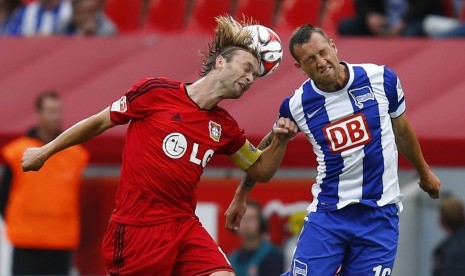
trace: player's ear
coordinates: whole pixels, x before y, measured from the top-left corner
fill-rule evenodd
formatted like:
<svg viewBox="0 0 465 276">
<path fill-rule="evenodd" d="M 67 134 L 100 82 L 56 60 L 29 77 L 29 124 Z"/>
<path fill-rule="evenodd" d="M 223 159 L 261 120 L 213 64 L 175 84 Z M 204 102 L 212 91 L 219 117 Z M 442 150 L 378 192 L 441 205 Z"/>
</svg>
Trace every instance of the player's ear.
<svg viewBox="0 0 465 276">
<path fill-rule="evenodd" d="M 331 39 L 329 40 L 331 48 L 333 48 L 334 49 L 336 54 L 337 54 L 337 48 L 333 40 L 334 39 Z"/>
<path fill-rule="evenodd" d="M 215 64 L 215 68 L 218 68 L 223 66 L 226 61 L 224 57 L 221 55 L 219 55 L 216 59 Z"/>
<path fill-rule="evenodd" d="M 306 73 L 302 68 L 300 63 L 296 62 L 294 62 L 294 66 L 298 69 L 305 75 L 306 75 Z"/>
</svg>

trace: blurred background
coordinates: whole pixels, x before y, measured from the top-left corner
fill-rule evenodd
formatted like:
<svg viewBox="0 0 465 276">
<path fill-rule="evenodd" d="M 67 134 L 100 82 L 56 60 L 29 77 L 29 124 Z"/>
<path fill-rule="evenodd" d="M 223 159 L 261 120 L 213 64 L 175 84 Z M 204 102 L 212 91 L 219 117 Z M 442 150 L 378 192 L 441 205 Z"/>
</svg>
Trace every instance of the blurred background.
<svg viewBox="0 0 465 276">
<path fill-rule="evenodd" d="M 283 44 L 284 56 L 279 68 L 273 75 L 258 80 L 240 100 L 224 102 L 220 105 L 230 112 L 253 143 L 257 144 L 272 127 L 282 100 L 294 92 L 306 78 L 295 66 L 287 49 L 289 36 L 298 25 L 309 23 L 323 27 L 334 40 L 341 59 L 353 63 L 375 63 L 388 65 L 400 76 L 405 93 L 408 116 L 419 138 L 426 159 L 442 182 L 442 190 L 465 201 L 465 69 L 463 21 L 465 17 L 464 0 L 386 1 L 378 6 L 355 0 L 65 0 L 17 1 L 0 0 L 0 95 L 3 103 L 0 109 L 0 147 L 21 136 L 38 121 L 33 102 L 45 90 L 55 90 L 60 94 L 63 104 L 63 127 L 67 128 L 80 120 L 100 111 L 122 96 L 133 83 L 145 76 L 163 76 L 189 82 L 195 81 L 199 75 L 201 59 L 199 54 L 212 38 L 215 16 L 229 14 L 240 20 L 245 15 L 276 31 Z M 81 224 L 79 248 L 75 249 L 73 275 L 105 275 L 99 247 L 113 206 L 113 199 L 119 179 L 119 172 L 124 140 L 125 126 L 119 126 L 84 144 L 90 156 L 79 191 Z M 263 206 L 263 215 L 268 222 L 267 235 L 271 242 L 282 249 L 286 259 L 300 230 L 305 209 L 312 200 L 310 192 L 316 173 L 315 157 L 306 138 L 299 134 L 289 145 L 282 166 L 273 180 L 267 184 L 257 184 L 250 196 Z M 417 176 L 401 157 L 399 174 L 401 188 L 404 194 L 404 211 L 401 215 L 399 248 L 393 275 L 410 276 L 432 275 L 434 247 L 446 236 L 439 223 L 438 208 L 440 202 L 429 199 L 416 185 Z M 198 204 L 197 215 L 227 255 L 240 246 L 239 236 L 224 230 L 224 214 L 242 175 L 227 158 L 215 156 L 207 167 L 197 192 Z M 10 276 L 11 246 L 5 235 L 2 219 L 0 230 L 0 275 Z M 4 174 L 5 160 L 0 159 L 0 175 Z"/>
</svg>

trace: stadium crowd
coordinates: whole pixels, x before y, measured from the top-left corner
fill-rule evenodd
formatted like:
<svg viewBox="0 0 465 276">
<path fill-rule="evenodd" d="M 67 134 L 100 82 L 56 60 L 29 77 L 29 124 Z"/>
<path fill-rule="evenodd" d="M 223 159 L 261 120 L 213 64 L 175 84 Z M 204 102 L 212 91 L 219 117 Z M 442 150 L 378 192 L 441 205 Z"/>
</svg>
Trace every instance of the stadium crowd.
<svg viewBox="0 0 465 276">
<path fill-rule="evenodd" d="M 263 25 L 277 29 L 286 29 L 291 30 L 304 23 L 310 23 L 322 27 L 332 35 L 355 36 L 423 36 L 439 38 L 465 36 L 465 8 L 462 0 L 378 0 L 374 1 L 358 0 L 276 0 L 272 1 L 262 0 L 226 0 L 218 1 L 196 0 L 173 0 L 167 1 L 153 0 L 0 0 L 0 34 L 20 36 L 43 35 L 85 35 L 110 36 L 119 33 L 164 32 L 192 30 L 209 32 L 214 26 L 214 16 L 228 14 L 240 19 L 244 15 L 252 17 Z"/>
</svg>

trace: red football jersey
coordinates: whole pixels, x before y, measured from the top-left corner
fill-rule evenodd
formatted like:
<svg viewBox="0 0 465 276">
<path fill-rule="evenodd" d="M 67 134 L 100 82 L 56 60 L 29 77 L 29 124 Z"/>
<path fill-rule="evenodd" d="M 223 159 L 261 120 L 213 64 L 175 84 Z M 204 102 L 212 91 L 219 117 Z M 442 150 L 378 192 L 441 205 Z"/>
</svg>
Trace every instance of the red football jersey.
<svg viewBox="0 0 465 276">
<path fill-rule="evenodd" d="M 205 166 L 214 154 L 232 155 L 247 142 L 243 132 L 228 112 L 219 107 L 209 110 L 201 110 L 188 96 L 184 83 L 163 78 L 146 78 L 138 82 L 120 99 L 114 102 L 111 107 L 111 119 L 114 124 L 125 124 L 130 122 L 127 131 L 122 163 L 120 184 L 117 191 L 112 219 L 117 222 L 135 225 L 152 225 L 179 218 L 191 217 L 195 215 L 196 199 L 195 189 Z"/>
</svg>

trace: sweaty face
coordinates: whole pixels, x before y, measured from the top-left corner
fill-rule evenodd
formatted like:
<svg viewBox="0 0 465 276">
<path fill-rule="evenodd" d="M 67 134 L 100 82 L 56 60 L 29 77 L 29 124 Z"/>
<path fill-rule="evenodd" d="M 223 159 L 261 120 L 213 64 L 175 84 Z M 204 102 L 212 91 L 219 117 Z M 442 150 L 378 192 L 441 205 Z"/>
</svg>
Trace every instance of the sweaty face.
<svg viewBox="0 0 465 276">
<path fill-rule="evenodd" d="M 62 104 L 60 100 L 53 98 L 44 98 L 42 104 L 42 108 L 38 113 L 39 125 L 51 134 L 56 134 L 61 130 L 62 124 Z"/>
<path fill-rule="evenodd" d="M 222 58 L 222 63 L 217 67 L 221 67 L 220 80 L 223 84 L 228 92 L 228 95 L 225 95 L 225 98 L 238 98 L 242 96 L 250 87 L 258 76 L 259 68 L 259 64 L 257 59 L 250 53 L 246 51 L 241 50 L 237 50 L 232 57 L 230 61 L 226 61 L 226 59 Z"/>
<path fill-rule="evenodd" d="M 295 65 L 311 78 L 317 85 L 327 86 L 338 82 L 341 76 L 341 68 L 337 54 L 337 50 L 333 42 L 327 39 L 318 33 L 313 33 L 308 42 L 294 46 L 294 51 L 299 61 Z"/>
</svg>

